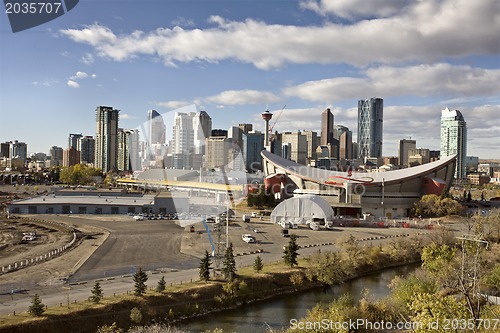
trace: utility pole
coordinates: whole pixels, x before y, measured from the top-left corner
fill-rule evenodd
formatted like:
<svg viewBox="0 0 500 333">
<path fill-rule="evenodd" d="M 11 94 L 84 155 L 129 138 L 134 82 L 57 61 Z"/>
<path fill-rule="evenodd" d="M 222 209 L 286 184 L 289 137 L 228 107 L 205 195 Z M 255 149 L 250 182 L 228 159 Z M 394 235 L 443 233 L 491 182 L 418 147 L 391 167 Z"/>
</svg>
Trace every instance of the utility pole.
<svg viewBox="0 0 500 333">
<path fill-rule="evenodd" d="M 473 234 L 467 234 L 456 238 L 461 241 L 462 258 L 461 262 L 458 285 L 457 287 L 460 292 L 464 296 L 467 303 L 468 309 L 473 319 L 479 319 L 481 306 L 480 301 L 480 280 L 481 276 L 480 269 L 480 256 L 483 249 L 488 249 L 489 243 L 482 238 L 482 234 L 475 235 Z M 474 327 L 474 332 L 478 332 L 478 328 Z"/>
</svg>

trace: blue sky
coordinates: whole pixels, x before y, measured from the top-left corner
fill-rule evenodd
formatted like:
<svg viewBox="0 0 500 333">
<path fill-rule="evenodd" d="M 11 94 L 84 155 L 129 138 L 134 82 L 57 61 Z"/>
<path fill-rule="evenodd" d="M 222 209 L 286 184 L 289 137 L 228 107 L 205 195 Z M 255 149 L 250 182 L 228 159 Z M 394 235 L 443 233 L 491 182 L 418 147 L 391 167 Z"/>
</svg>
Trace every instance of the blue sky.
<svg viewBox="0 0 500 333">
<path fill-rule="evenodd" d="M 214 128 L 226 128 L 242 122 L 253 123 L 256 129 L 264 129 L 260 114 L 267 108 L 276 113 L 286 106 L 274 130 L 320 130 L 320 114 L 327 106 L 333 110 L 336 123 L 349 127 L 357 135 L 357 100 L 373 97 L 384 98 L 384 156 L 397 155 L 397 142 L 404 138 L 416 139 L 419 147 L 439 149 L 439 125 L 441 110 L 447 108 L 461 110 L 468 124 L 468 155 L 500 159 L 500 3 L 496 0 L 393 0 L 215 1 L 188 0 L 170 1 L 81 0 L 73 10 L 46 24 L 18 33 L 12 34 L 5 12 L 0 13 L 0 141 L 18 140 L 27 142 L 29 152 L 48 152 L 51 145 L 66 146 L 69 132 L 95 136 L 95 108 L 99 105 L 113 106 L 121 111 L 120 127 L 135 128 L 145 120 L 149 108 L 164 113 L 192 104 L 211 115 Z"/>
</svg>

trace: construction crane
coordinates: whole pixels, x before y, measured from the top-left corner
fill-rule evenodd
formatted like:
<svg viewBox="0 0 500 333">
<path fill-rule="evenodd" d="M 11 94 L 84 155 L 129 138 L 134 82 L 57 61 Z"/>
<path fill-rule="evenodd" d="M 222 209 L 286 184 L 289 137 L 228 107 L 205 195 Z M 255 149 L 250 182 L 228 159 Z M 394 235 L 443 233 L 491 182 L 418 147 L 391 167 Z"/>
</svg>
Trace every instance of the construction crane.
<svg viewBox="0 0 500 333">
<path fill-rule="evenodd" d="M 284 105 L 282 109 L 280 111 L 277 117 L 276 117 L 274 122 L 271 126 L 269 130 L 269 134 L 270 142 L 273 142 L 273 138 L 274 138 L 273 134 L 273 130 L 277 122 L 280 118 L 283 112 L 286 107 L 286 105 Z"/>
</svg>

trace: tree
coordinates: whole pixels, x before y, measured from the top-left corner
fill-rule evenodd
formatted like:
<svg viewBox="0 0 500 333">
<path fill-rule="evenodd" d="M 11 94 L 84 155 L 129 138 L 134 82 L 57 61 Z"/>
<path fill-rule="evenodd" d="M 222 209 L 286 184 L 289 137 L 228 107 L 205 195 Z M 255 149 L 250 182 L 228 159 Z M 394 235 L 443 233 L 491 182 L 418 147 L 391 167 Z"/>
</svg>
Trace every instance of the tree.
<svg viewBox="0 0 500 333">
<path fill-rule="evenodd" d="M 133 277 L 134 285 L 134 294 L 137 296 L 142 296 L 146 291 L 147 287 L 145 283 L 148 279 L 147 274 L 143 271 L 141 267 L 139 267 L 139 270 L 135 273 Z"/>
<path fill-rule="evenodd" d="M 452 259 L 454 258 L 456 253 L 456 249 L 449 246 L 445 244 L 443 245 L 438 245 L 434 243 L 423 249 L 421 257 L 422 261 L 422 267 L 425 271 L 429 272 L 432 276 L 440 278 L 444 278 L 448 277 L 452 269 L 451 264 Z"/>
<path fill-rule="evenodd" d="M 130 320 L 136 324 L 139 324 L 142 320 L 142 314 L 140 310 L 136 307 L 135 307 L 131 309 L 130 316 Z"/>
<path fill-rule="evenodd" d="M 341 255 L 336 252 L 321 252 L 319 251 L 310 257 L 309 264 L 311 266 L 307 268 L 306 275 L 310 281 L 316 280 L 325 284 L 326 285 L 332 285 L 343 282 L 352 272 L 352 266 L 348 263 L 341 259 Z"/>
<path fill-rule="evenodd" d="M 166 288 L 166 283 L 163 275 L 160 280 L 158 282 L 156 289 L 157 292 L 163 292 Z"/>
<path fill-rule="evenodd" d="M 89 299 L 94 303 L 97 304 L 102 300 L 103 296 L 103 291 L 100 285 L 99 281 L 96 281 L 92 290 L 91 291 L 92 295 Z"/>
<path fill-rule="evenodd" d="M 227 248 L 226 248 L 224 257 L 223 262 L 223 271 L 224 275 L 227 280 L 232 281 L 236 274 L 236 264 L 233 252 L 233 247 L 231 242 Z"/>
<path fill-rule="evenodd" d="M 290 237 L 288 246 L 285 247 L 283 258 L 285 263 L 286 264 L 292 268 L 293 267 L 297 265 L 298 265 L 297 258 L 299 254 L 298 253 L 299 246 L 297 245 L 296 240 L 297 236 L 293 234 Z"/>
<path fill-rule="evenodd" d="M 123 330 L 116 325 L 116 322 L 112 322 L 114 323 L 110 326 L 108 325 L 104 325 L 100 327 L 99 327 L 96 333 L 123 333 Z"/>
<path fill-rule="evenodd" d="M 206 282 L 209 280 L 210 276 L 210 264 L 211 266 L 210 257 L 208 251 L 205 251 L 205 255 L 202 259 L 200 263 L 199 269 L 199 273 L 200 279 Z"/>
<path fill-rule="evenodd" d="M 438 196 L 434 194 L 430 194 L 422 196 L 421 200 L 415 203 L 412 209 L 412 213 L 416 216 L 429 217 L 433 217 L 449 215 L 455 215 L 460 213 L 462 209 L 461 205 L 456 201 L 448 197 Z"/>
<path fill-rule="evenodd" d="M 254 263 L 253 267 L 256 272 L 258 272 L 262 271 L 263 267 L 263 263 L 261 257 L 259 256 L 257 256 L 254 262 Z"/>
<path fill-rule="evenodd" d="M 77 164 L 69 167 L 63 167 L 60 172 L 60 180 L 66 184 L 75 185 L 84 185 L 92 183 L 93 177 L 102 175 L 100 169 L 90 167 L 81 164 Z"/>
<path fill-rule="evenodd" d="M 42 302 L 38 294 L 36 294 L 32 297 L 31 304 L 29 307 L 28 312 L 33 316 L 42 316 L 45 311 L 45 306 Z"/>
</svg>

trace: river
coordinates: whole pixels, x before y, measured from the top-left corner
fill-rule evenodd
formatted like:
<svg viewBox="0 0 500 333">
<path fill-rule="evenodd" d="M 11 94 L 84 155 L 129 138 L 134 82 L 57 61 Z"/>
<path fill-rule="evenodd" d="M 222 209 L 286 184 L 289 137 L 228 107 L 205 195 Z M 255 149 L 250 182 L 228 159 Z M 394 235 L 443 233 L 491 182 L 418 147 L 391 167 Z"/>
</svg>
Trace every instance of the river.
<svg viewBox="0 0 500 333">
<path fill-rule="evenodd" d="M 410 265 L 386 270 L 367 276 L 353 280 L 342 285 L 323 289 L 315 289 L 294 294 L 283 295 L 272 299 L 245 305 L 235 309 L 210 314 L 184 322 L 176 324 L 176 326 L 192 333 L 198 333 L 209 329 L 222 328 L 224 332 L 247 333 L 255 333 L 266 332 L 266 328 L 278 329 L 283 328 L 290 328 L 290 319 L 299 319 L 305 317 L 308 310 L 321 302 L 326 303 L 343 294 L 351 294 L 355 301 L 359 300 L 364 289 L 369 289 L 371 296 L 375 299 L 384 298 L 391 290 L 387 287 L 394 277 L 398 275 L 406 276 L 415 270 L 420 265 Z"/>
</svg>

